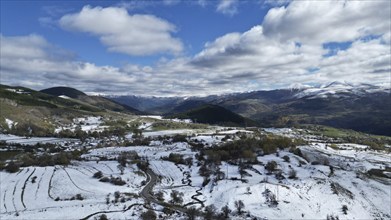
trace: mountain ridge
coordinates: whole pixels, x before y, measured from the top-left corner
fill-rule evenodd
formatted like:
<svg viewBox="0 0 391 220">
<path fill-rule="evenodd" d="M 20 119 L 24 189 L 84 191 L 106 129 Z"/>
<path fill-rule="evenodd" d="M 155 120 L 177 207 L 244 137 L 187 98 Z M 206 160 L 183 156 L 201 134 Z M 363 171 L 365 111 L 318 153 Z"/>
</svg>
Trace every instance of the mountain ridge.
<svg viewBox="0 0 391 220">
<path fill-rule="evenodd" d="M 142 114 L 142 112 L 130 106 L 119 103 L 113 100 L 111 100 L 105 97 L 97 96 L 90 96 L 83 92 L 79 90 L 69 87 L 60 86 L 58 87 L 53 87 L 42 90 L 40 90 L 40 92 L 59 97 L 63 98 L 67 98 L 67 97 L 87 103 L 94 106 L 103 109 L 101 110 L 105 109 L 117 112 L 127 111 L 136 114 Z"/>
<path fill-rule="evenodd" d="M 355 85 L 338 82 L 333 82 L 322 86 L 298 89 L 290 89 L 264 90 L 250 92 L 219 95 L 213 95 L 205 97 L 189 97 L 185 98 L 181 97 L 161 98 L 154 97 L 153 99 L 140 97 L 128 99 L 125 97 L 110 97 L 113 99 L 124 104 L 136 106 L 140 107 L 146 111 L 157 114 L 171 114 L 188 111 L 197 107 L 197 103 L 204 104 L 212 104 L 221 106 L 235 113 L 258 122 L 261 126 L 268 127 L 272 127 L 297 126 L 301 124 L 317 124 L 333 126 L 365 132 L 369 132 L 375 134 L 391 136 L 391 122 L 390 89 L 387 87 L 382 87 L 369 84 L 363 84 Z M 153 105 L 153 109 L 148 107 Z"/>
</svg>

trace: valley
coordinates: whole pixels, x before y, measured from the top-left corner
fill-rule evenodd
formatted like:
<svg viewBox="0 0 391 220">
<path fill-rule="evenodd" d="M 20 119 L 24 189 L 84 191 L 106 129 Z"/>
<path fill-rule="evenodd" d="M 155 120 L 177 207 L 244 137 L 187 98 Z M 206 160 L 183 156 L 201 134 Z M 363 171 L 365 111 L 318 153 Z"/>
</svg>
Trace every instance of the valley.
<svg viewBox="0 0 391 220">
<path fill-rule="evenodd" d="M 391 220 L 391 0 L 92 0 L 46 0 L 30 1 L 0 0 L 0 220 L 290 220 Z"/>
</svg>

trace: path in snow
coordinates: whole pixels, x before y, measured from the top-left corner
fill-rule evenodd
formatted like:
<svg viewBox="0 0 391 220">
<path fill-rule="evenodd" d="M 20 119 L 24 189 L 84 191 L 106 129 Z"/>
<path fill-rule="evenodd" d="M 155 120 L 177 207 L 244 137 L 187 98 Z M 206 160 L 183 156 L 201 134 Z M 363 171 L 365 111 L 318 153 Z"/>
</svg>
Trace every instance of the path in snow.
<svg viewBox="0 0 391 220">
<path fill-rule="evenodd" d="M 22 204 L 24 207 L 25 210 L 26 208 L 26 206 L 24 202 L 24 194 L 27 183 L 30 178 L 34 173 L 36 170 L 36 168 L 34 168 L 34 169 L 27 178 L 24 182 L 24 184 L 22 188 L 21 196 L 21 200 Z"/>
<path fill-rule="evenodd" d="M 86 190 L 78 186 L 73 180 L 66 169 L 63 167 L 61 167 L 65 172 L 69 178 L 69 179 L 73 184 L 74 186 L 81 190 L 87 192 L 95 194 L 94 193 L 94 192 Z"/>
</svg>

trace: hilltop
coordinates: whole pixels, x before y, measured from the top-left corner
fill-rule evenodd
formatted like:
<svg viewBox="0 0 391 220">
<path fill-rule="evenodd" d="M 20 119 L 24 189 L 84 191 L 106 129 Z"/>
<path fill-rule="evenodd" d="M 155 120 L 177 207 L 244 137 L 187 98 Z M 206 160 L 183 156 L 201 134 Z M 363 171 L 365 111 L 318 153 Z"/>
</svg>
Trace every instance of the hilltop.
<svg viewBox="0 0 391 220">
<path fill-rule="evenodd" d="M 0 85 L 0 102 L 1 106 L 0 119 L 0 129 L 4 132 L 8 132 L 27 135 L 32 135 L 45 136 L 53 134 L 55 127 L 62 124 L 70 123 L 75 118 L 87 115 L 95 116 L 102 115 L 115 115 L 117 112 L 132 115 L 140 112 L 132 108 L 114 102 L 103 97 L 95 97 L 89 96 L 75 89 L 62 87 L 58 87 L 54 89 L 43 90 L 42 92 L 23 87 L 13 87 L 4 85 Z"/>
</svg>

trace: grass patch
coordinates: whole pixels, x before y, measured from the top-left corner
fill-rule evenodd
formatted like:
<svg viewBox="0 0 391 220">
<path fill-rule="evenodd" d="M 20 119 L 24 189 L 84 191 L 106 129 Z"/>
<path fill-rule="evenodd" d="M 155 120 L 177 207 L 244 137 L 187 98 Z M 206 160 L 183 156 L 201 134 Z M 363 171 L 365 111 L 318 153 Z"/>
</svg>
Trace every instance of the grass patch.
<svg viewBox="0 0 391 220">
<path fill-rule="evenodd" d="M 304 125 L 300 127 L 309 130 L 309 134 L 331 138 L 339 140 L 341 142 L 353 143 L 358 144 L 365 145 L 370 147 L 374 150 L 386 150 L 391 151 L 385 147 L 385 145 L 391 145 L 391 137 L 387 136 L 373 135 L 355 131 L 346 129 L 340 129 L 326 126 L 316 125 Z"/>
<path fill-rule="evenodd" d="M 1 151 L 0 156 L 0 161 L 4 161 L 13 159 L 18 155 L 24 153 L 21 151 L 11 150 L 9 151 Z"/>
<path fill-rule="evenodd" d="M 153 124 L 152 129 L 154 131 L 170 130 L 187 129 L 205 129 L 209 126 L 208 125 L 202 124 L 184 123 L 180 122 L 166 121 L 158 121 Z"/>
</svg>

